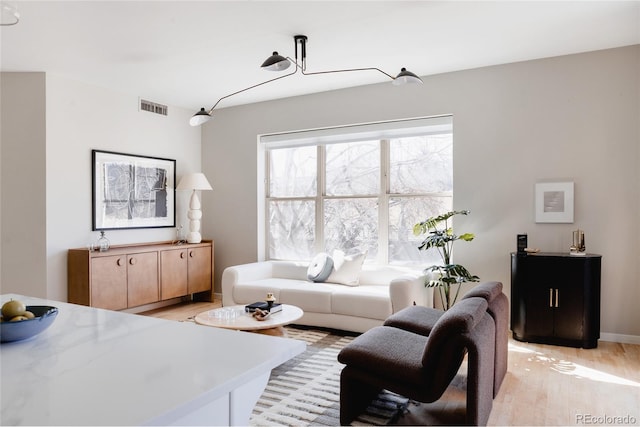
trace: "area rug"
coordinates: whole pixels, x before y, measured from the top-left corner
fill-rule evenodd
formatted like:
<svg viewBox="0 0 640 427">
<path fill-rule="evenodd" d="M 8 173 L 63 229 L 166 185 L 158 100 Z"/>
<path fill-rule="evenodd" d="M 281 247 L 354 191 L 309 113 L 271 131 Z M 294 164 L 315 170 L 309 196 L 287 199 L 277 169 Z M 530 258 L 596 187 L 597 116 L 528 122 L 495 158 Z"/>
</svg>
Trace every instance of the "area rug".
<svg viewBox="0 0 640 427">
<path fill-rule="evenodd" d="M 307 350 L 303 353 L 273 370 L 265 390 L 255 406 L 250 421 L 250 426 L 339 426 L 339 407 L 340 373 L 344 365 L 337 361 L 337 355 L 342 348 L 352 341 L 354 337 L 334 331 L 328 331 L 317 329 L 302 329 L 294 327 L 285 327 L 289 337 L 307 342 Z M 362 425 L 386 425 L 393 422 L 407 407 L 408 399 L 383 390 L 378 397 L 351 425 L 357 426 Z"/>
</svg>

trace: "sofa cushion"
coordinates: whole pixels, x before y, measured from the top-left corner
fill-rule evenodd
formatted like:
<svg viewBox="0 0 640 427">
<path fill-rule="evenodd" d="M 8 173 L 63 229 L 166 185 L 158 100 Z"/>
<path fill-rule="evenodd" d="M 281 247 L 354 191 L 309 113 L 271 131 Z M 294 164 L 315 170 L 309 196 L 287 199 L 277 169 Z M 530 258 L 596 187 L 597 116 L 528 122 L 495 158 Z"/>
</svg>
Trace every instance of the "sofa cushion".
<svg viewBox="0 0 640 427">
<path fill-rule="evenodd" d="M 317 282 L 323 282 L 327 280 L 331 273 L 334 265 L 333 260 L 328 254 L 324 253 L 319 253 L 311 261 L 307 270 L 307 277 L 310 281 Z"/>
<path fill-rule="evenodd" d="M 359 283 L 370 285 L 389 286 L 391 281 L 401 276 L 407 276 L 418 277 L 422 276 L 422 271 L 405 267 L 398 266 L 384 265 L 369 263 L 364 263 L 359 278 Z"/>
<path fill-rule="evenodd" d="M 385 326 L 391 326 L 422 335 L 428 336 L 436 323 L 444 313 L 443 310 L 417 305 L 407 307 L 393 314 L 386 319 L 384 323 Z"/>
<path fill-rule="evenodd" d="M 272 265 L 272 272 L 271 277 L 276 278 L 280 278 L 300 280 L 306 280 L 306 275 L 308 266 L 308 262 L 282 261 L 271 261 L 267 262 Z"/>
<path fill-rule="evenodd" d="M 300 307 L 304 312 L 327 313 L 332 313 L 332 287 L 339 286 L 320 283 L 313 283 L 305 282 L 304 286 L 288 287 L 281 289 L 279 302 L 294 305 Z"/>
<path fill-rule="evenodd" d="M 268 292 L 273 293 L 277 302 L 282 302 L 280 294 L 282 289 L 290 287 L 301 287 L 308 286 L 309 282 L 305 280 L 296 280 L 276 278 L 266 278 L 257 280 L 243 282 L 233 288 L 233 298 L 236 304 L 246 304 L 259 301 L 264 301 Z"/>
<path fill-rule="evenodd" d="M 338 285 L 334 285 L 334 289 L 331 298 L 331 305 L 333 314 L 338 314 L 384 320 L 392 313 L 392 307 L 389 295 L 389 287 L 361 285 L 357 287 L 347 287 Z"/>
<path fill-rule="evenodd" d="M 367 252 L 345 256 L 344 252 L 336 250 L 333 254 L 333 260 L 334 268 L 330 275 L 326 281 L 330 283 L 335 283 L 350 286 L 358 286 L 359 282 L 359 278 L 363 263 L 366 257 Z"/>
<path fill-rule="evenodd" d="M 268 278 L 259 280 L 243 282 L 240 286 L 234 286 L 233 293 L 235 302 L 239 304 L 246 304 L 264 300 L 268 291 L 273 293 L 278 303 L 294 305 L 299 307 L 304 311 L 323 313 L 331 313 L 331 295 L 334 287 L 337 287 L 341 285 L 330 285 L 319 283 L 311 283 L 305 280 L 299 280 L 276 278 Z"/>
<path fill-rule="evenodd" d="M 370 372 L 374 375 L 382 375 L 398 381 L 416 385 L 422 384 L 425 372 L 421 363 L 421 357 L 428 338 L 395 328 L 384 326 L 378 326 L 357 337 L 339 352 L 338 361 L 351 367 Z"/>
</svg>

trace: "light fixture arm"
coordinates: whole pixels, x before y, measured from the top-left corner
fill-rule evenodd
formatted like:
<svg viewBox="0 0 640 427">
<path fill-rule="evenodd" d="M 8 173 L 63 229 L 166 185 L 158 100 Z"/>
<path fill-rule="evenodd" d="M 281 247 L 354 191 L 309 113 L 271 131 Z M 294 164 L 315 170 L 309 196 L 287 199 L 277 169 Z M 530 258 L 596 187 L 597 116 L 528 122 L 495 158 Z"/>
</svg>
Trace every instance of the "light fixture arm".
<svg viewBox="0 0 640 427">
<path fill-rule="evenodd" d="M 282 79 L 297 73 L 297 66 L 293 72 L 265 81 L 256 84 L 221 97 L 207 112 L 210 114 L 222 100 L 246 91 L 260 86 L 277 80 Z"/>
<path fill-rule="evenodd" d="M 296 35 L 294 38 L 295 60 L 288 58 L 291 61 L 300 69 L 303 75 L 313 75 L 328 74 L 340 72 L 367 71 L 376 71 L 388 77 L 393 81 L 397 78 L 375 67 L 371 67 L 348 69 L 344 69 L 310 72 L 306 72 L 306 43 L 309 37 L 302 35 Z M 300 45 L 301 64 L 298 63 L 298 45 Z"/>
<path fill-rule="evenodd" d="M 312 75 L 325 74 L 342 72 L 363 71 L 377 71 L 383 74 L 388 77 L 392 80 L 395 80 L 395 77 L 375 67 L 365 67 L 367 68 L 344 69 L 326 71 L 308 72 L 302 71 L 302 74 L 307 75 Z"/>
</svg>

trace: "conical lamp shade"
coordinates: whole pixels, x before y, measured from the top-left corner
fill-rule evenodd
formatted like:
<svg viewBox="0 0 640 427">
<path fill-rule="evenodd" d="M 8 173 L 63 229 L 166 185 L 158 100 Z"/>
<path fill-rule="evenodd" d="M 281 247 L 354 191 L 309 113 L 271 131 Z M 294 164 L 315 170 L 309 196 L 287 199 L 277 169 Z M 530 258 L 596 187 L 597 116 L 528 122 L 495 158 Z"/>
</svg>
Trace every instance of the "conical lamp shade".
<svg viewBox="0 0 640 427">
<path fill-rule="evenodd" d="M 184 176 L 180 181 L 175 190 L 212 190 L 212 187 L 203 173 L 192 173 Z"/>
<path fill-rule="evenodd" d="M 278 52 L 274 52 L 271 56 L 265 60 L 261 66 L 263 69 L 271 71 L 278 71 L 286 69 L 291 65 L 291 62 L 286 58 L 278 54 Z"/>
<path fill-rule="evenodd" d="M 414 84 L 412 83 L 422 84 L 423 82 L 418 76 L 402 67 L 401 72 L 400 72 L 393 81 L 393 84 L 395 85 Z"/>
<path fill-rule="evenodd" d="M 201 108 L 201 110 L 197 112 L 194 116 L 193 115 L 188 123 L 192 126 L 199 126 L 207 122 L 212 118 L 210 114 L 206 112 L 204 108 Z"/>
</svg>

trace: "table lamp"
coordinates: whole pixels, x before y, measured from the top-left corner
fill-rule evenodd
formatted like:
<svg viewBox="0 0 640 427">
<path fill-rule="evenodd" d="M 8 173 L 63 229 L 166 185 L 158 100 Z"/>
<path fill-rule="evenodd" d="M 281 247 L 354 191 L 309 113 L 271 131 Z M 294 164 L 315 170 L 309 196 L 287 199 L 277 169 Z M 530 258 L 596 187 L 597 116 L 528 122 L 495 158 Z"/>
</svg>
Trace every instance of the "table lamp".
<svg viewBox="0 0 640 427">
<path fill-rule="evenodd" d="M 197 194 L 197 190 L 212 190 L 212 187 L 203 173 L 193 173 L 184 175 L 175 190 L 192 190 L 193 192 L 190 199 L 188 217 L 190 221 L 189 226 L 189 232 L 186 238 L 188 243 L 200 243 L 202 239 L 200 232 L 201 219 L 202 215 L 201 208 L 201 204 Z"/>
</svg>

